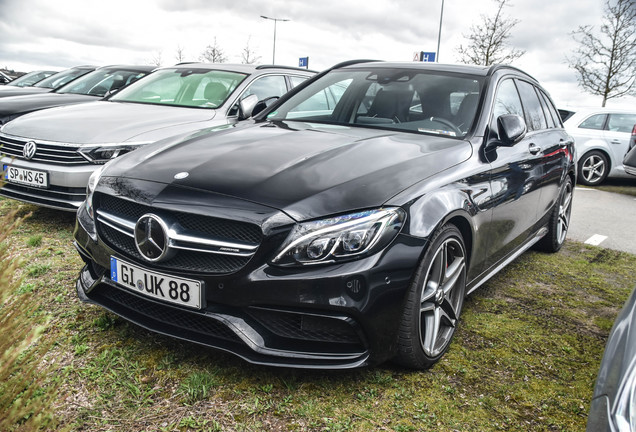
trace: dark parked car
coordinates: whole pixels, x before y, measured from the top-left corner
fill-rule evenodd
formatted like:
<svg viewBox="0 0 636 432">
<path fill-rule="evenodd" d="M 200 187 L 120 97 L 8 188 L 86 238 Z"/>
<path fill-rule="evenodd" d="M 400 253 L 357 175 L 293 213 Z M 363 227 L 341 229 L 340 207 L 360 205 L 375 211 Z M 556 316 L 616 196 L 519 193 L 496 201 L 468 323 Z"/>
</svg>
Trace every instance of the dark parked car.
<svg viewBox="0 0 636 432">
<path fill-rule="evenodd" d="M 5 85 L 9 83 L 13 80 L 11 77 L 0 71 L 0 85 Z"/>
<path fill-rule="evenodd" d="M 97 68 L 93 66 L 77 66 L 54 74 L 35 83 L 34 85 L 22 87 L 8 85 L 0 87 L 0 98 L 23 95 L 49 92 L 61 87 L 66 84 L 79 77 L 93 71 Z"/>
<path fill-rule="evenodd" d="M 80 105 L 51 108 L 22 116 L 4 125 L 0 131 L 0 144 L 7 156 L 1 160 L 9 169 L 5 184 L 0 191 L 0 195 L 36 204 L 64 210 L 76 211 L 84 199 L 87 181 L 91 173 L 101 165 L 113 158 L 140 147 L 168 137 L 192 133 L 205 128 L 225 127 L 249 116 L 240 110 L 253 108 L 256 101 L 276 98 L 315 73 L 302 69 L 267 66 L 215 64 L 184 64 L 158 69 L 146 78 L 134 83 L 112 96 L 103 100 Z"/>
<path fill-rule="evenodd" d="M 309 368 L 351 368 L 391 359 L 412 368 L 428 368 L 444 354 L 458 325 L 464 298 L 532 245 L 551 252 L 561 249 L 568 228 L 575 177 L 572 140 L 565 131 L 553 103 L 534 78 L 510 66 L 476 67 L 410 63 L 346 62 L 301 85 L 251 120 L 215 132 L 163 141 L 128 154 L 100 168 L 89 179 L 87 201 L 78 209 L 75 244 L 86 265 L 77 280 L 78 295 L 146 328 L 236 354 L 252 363 Z"/>
<path fill-rule="evenodd" d="M 58 72 L 55 71 L 39 70 L 27 73 L 17 78 L 6 84 L 8 87 L 6 88 L 15 87 L 27 87 L 32 86 L 38 82 Z"/>
<path fill-rule="evenodd" d="M 625 156 L 623 162 L 624 169 L 626 173 L 631 175 L 636 176 L 636 146 L 633 146 L 629 152 Z"/>
<path fill-rule="evenodd" d="M 99 68 L 51 92 L 9 97 L 0 99 L 0 125 L 27 113 L 46 108 L 94 101 L 114 92 L 148 74 L 156 67 L 152 66 L 118 66 L 108 66 Z"/>
<path fill-rule="evenodd" d="M 636 290 L 635 288 L 619 314 L 610 333 L 606 346 L 595 387 L 587 424 L 587 432 L 631 432 L 636 430 Z"/>
</svg>

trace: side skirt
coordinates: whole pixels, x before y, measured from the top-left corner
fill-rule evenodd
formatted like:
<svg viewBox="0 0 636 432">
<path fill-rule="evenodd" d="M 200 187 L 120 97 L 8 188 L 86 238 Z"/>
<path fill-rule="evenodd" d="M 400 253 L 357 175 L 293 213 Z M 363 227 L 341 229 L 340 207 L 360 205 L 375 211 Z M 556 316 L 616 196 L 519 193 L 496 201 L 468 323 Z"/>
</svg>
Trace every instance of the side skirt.
<svg viewBox="0 0 636 432">
<path fill-rule="evenodd" d="M 545 236 L 548 231 L 547 227 L 542 227 L 537 233 L 522 246 L 498 264 L 485 272 L 468 285 L 468 289 L 466 295 L 470 294 L 495 275 L 502 269 L 517 258 Z"/>
</svg>

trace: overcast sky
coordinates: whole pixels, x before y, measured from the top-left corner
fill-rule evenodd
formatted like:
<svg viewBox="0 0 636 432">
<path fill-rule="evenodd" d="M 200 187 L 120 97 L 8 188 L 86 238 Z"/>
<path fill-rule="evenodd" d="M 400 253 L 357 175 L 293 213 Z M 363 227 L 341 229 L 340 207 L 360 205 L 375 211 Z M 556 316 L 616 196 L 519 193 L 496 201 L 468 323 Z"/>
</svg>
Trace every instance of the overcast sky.
<svg viewBox="0 0 636 432">
<path fill-rule="evenodd" d="M 163 66 L 175 64 L 178 46 L 184 50 L 185 60 L 198 61 L 206 46 L 212 44 L 215 38 L 230 62 L 241 63 L 241 53 L 248 43 L 263 64 L 272 63 L 274 22 L 260 18 L 261 15 L 291 20 L 277 24 L 276 59 L 277 64 L 297 66 L 299 57 L 309 57 L 310 69 L 321 70 L 341 61 L 360 58 L 402 61 L 411 61 L 415 51 L 436 51 L 440 16 L 441 0 L 318 0 L 99 0 L 0 0 L 0 66 L 20 71 L 48 68 L 61 69 L 82 64 L 150 64 L 160 56 Z M 577 85 L 575 72 L 567 67 L 566 59 L 575 45 L 569 33 L 581 25 L 594 25 L 598 30 L 603 13 L 603 0 L 512 0 L 504 14 L 521 21 L 513 30 L 512 44 L 527 53 L 513 64 L 537 78 L 550 93 L 559 107 L 576 106 L 600 106 L 602 97 L 585 94 Z M 471 25 L 481 22 L 480 14 L 494 15 L 496 4 L 491 0 L 445 0 L 440 53 L 441 63 L 457 63 L 457 45 L 466 42 L 462 35 L 468 33 Z M 635 107 L 636 97 L 609 100 L 609 107 Z"/>
</svg>

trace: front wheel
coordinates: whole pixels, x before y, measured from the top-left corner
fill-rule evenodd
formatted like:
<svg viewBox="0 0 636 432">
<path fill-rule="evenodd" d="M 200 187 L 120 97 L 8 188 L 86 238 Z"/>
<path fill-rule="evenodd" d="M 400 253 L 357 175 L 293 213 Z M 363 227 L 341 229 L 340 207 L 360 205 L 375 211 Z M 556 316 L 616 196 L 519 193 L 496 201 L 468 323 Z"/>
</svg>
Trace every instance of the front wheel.
<svg viewBox="0 0 636 432">
<path fill-rule="evenodd" d="M 464 299 L 466 278 L 466 254 L 463 239 L 458 229 L 453 224 L 446 224 L 433 237 L 427 250 L 417 270 L 408 293 L 399 330 L 396 362 L 404 366 L 416 369 L 427 369 L 439 360 L 449 347 L 453 335 L 457 327 Z"/>
</svg>

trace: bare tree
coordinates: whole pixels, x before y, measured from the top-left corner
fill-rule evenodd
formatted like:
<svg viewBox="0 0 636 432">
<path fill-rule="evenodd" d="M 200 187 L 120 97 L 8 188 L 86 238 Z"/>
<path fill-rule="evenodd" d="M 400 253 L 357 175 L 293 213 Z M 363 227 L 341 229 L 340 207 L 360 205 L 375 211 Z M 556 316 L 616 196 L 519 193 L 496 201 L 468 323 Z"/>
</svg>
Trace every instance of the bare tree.
<svg viewBox="0 0 636 432">
<path fill-rule="evenodd" d="M 261 59 L 261 56 L 256 56 L 255 52 L 250 48 L 250 44 L 251 36 L 249 36 L 245 46 L 241 54 L 242 58 L 242 63 L 245 64 L 253 64 L 257 62 Z"/>
<path fill-rule="evenodd" d="M 633 0 L 617 0 L 613 7 L 610 0 L 606 0 L 605 7 L 605 13 L 600 31 L 600 37 L 596 35 L 592 26 L 581 26 L 572 33 L 574 39 L 579 43 L 578 48 L 573 52 L 574 58 L 568 58 L 568 62 L 571 68 L 575 69 L 579 85 L 587 92 L 603 97 L 602 106 L 605 107 L 607 100 L 624 96 L 636 94 L 636 5 Z"/>
<path fill-rule="evenodd" d="M 217 42 L 217 38 L 215 36 L 213 45 L 208 45 L 201 55 L 199 60 L 206 61 L 212 63 L 223 63 L 227 61 L 227 58 L 223 50 L 219 47 Z"/>
<path fill-rule="evenodd" d="M 162 52 L 161 50 L 157 50 L 152 56 L 149 61 L 150 61 L 151 64 L 156 66 L 158 67 L 162 65 Z"/>
<path fill-rule="evenodd" d="M 498 63 L 511 63 L 525 54 L 525 50 L 508 47 L 512 29 L 521 21 L 503 16 L 503 6 L 507 6 L 508 0 L 494 0 L 498 6 L 497 11 L 494 17 L 491 16 L 481 15 L 481 23 L 471 25 L 469 35 L 463 34 L 464 38 L 468 39 L 468 46 L 460 45 L 457 49 L 459 56 L 459 61 L 466 64 L 474 64 L 487 66 Z"/>
<path fill-rule="evenodd" d="M 185 61 L 185 50 L 181 45 L 177 45 L 177 47 L 175 53 L 175 58 L 178 64 Z"/>
</svg>

